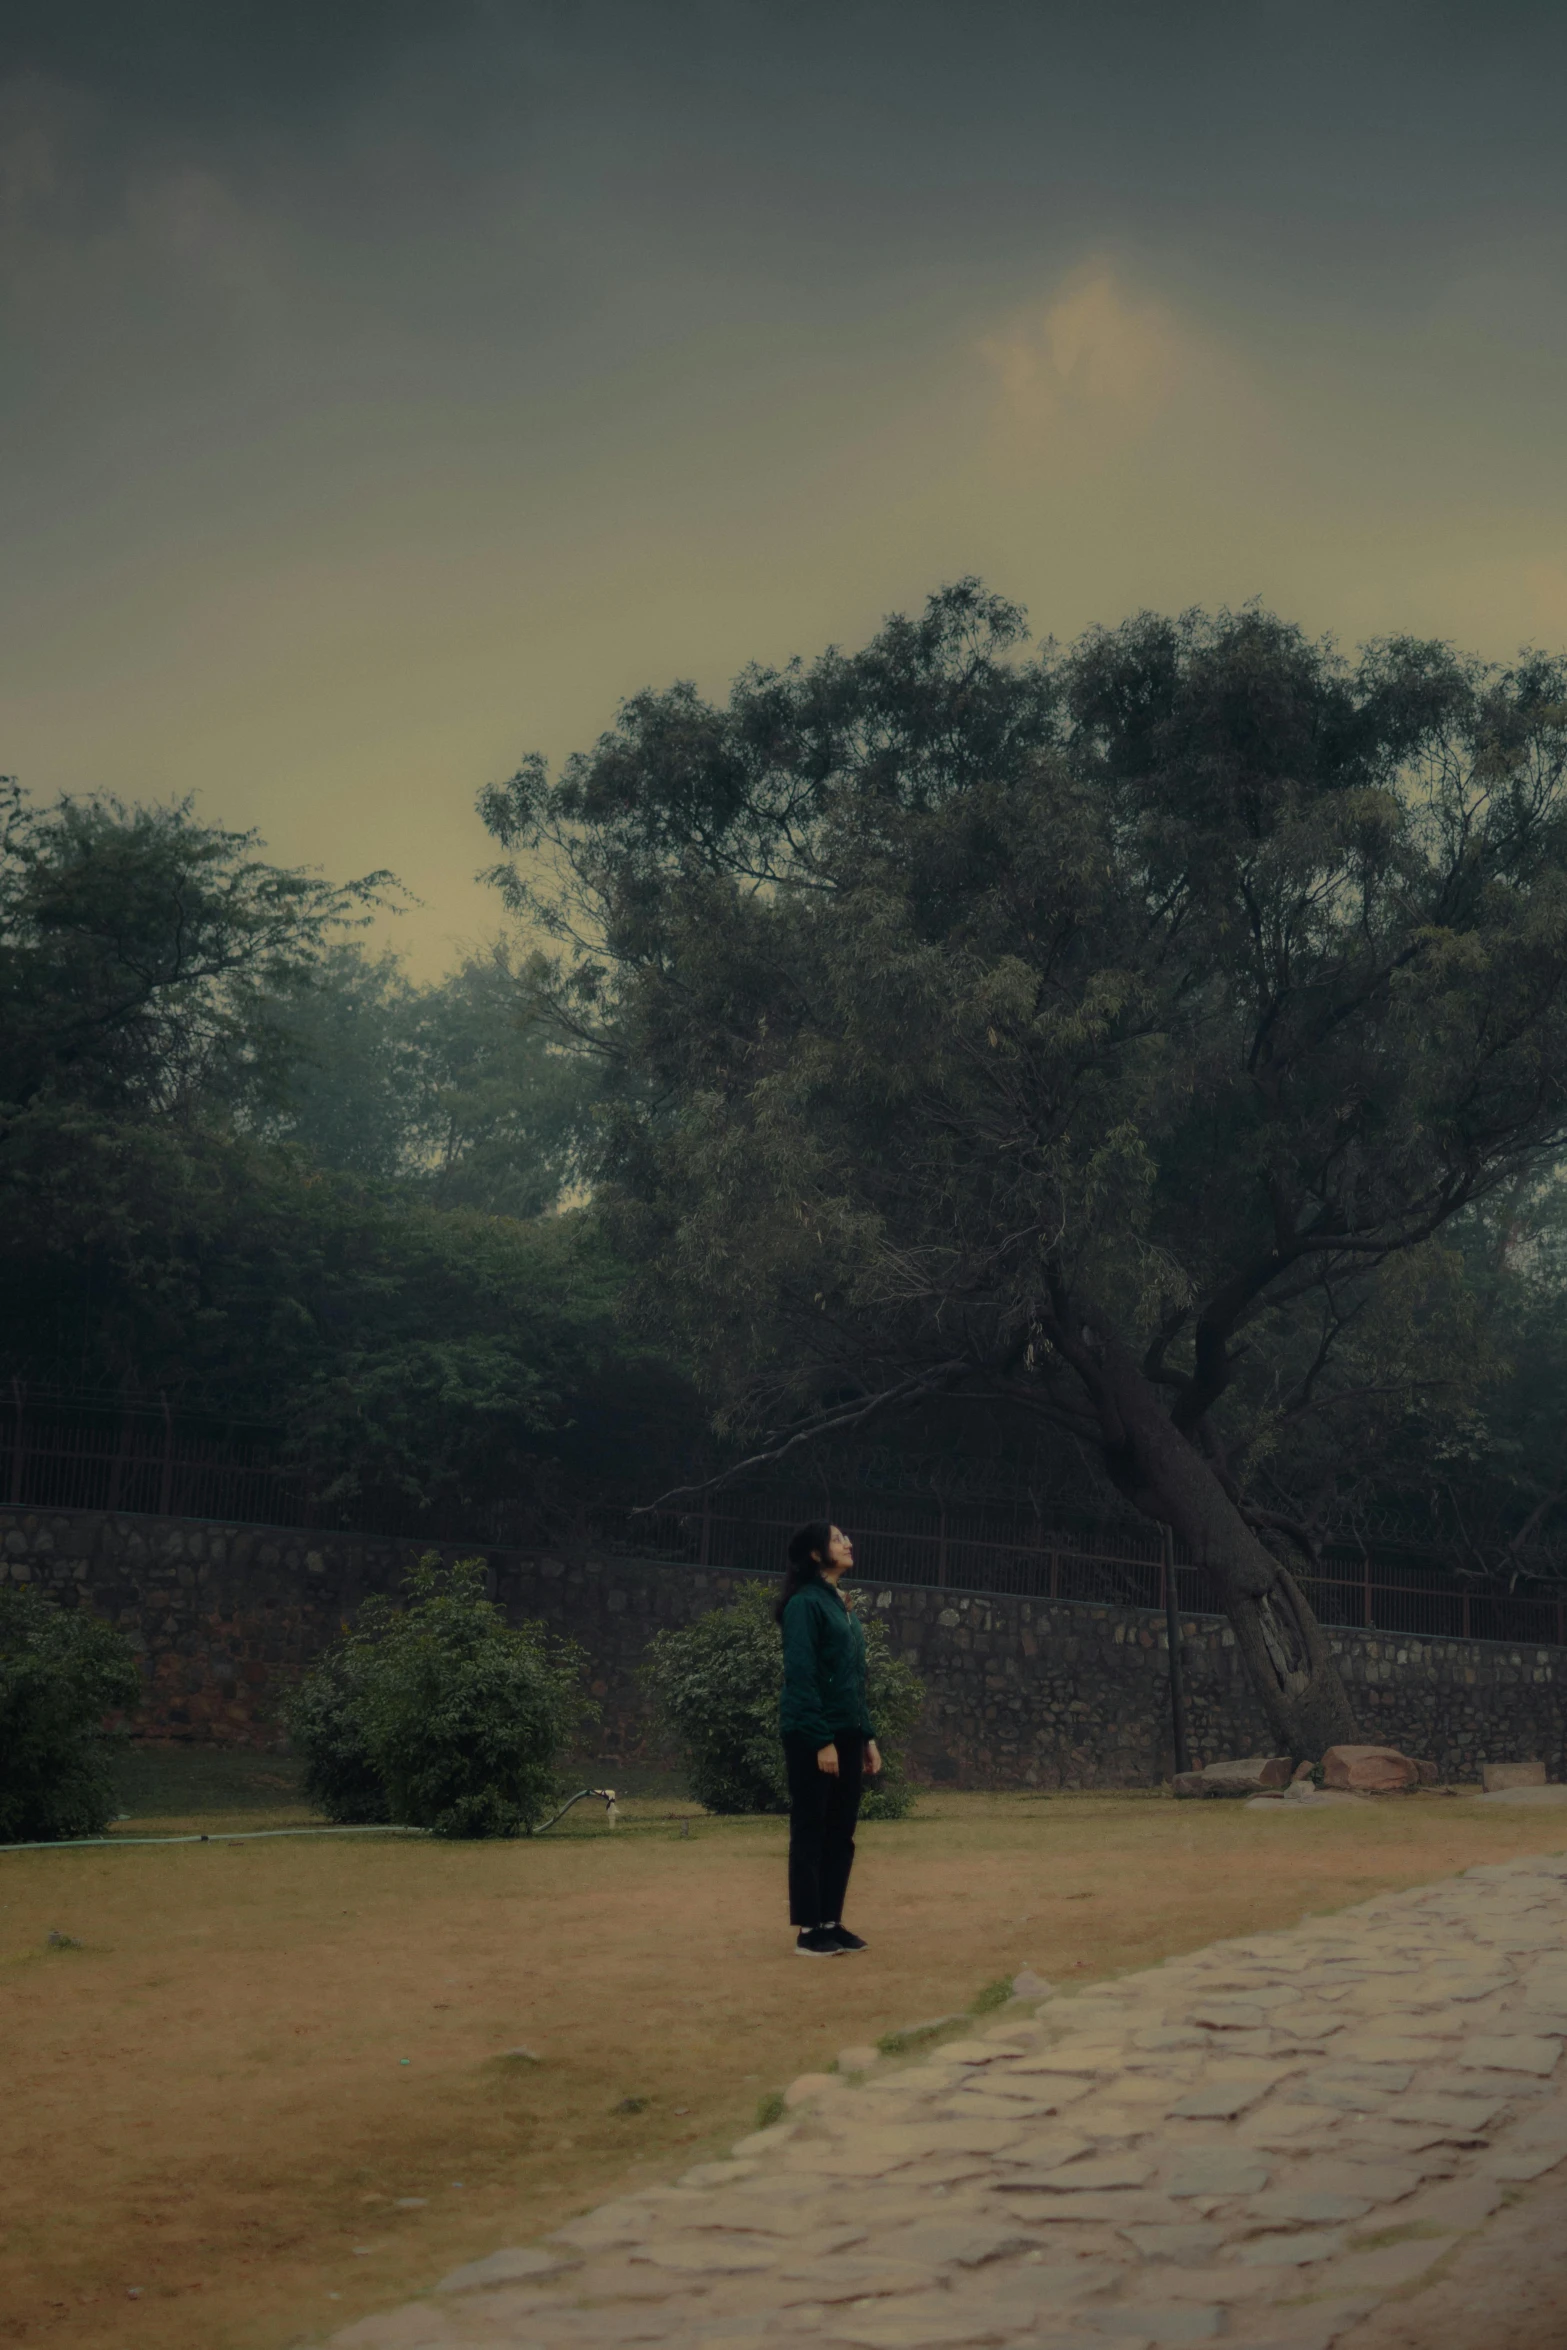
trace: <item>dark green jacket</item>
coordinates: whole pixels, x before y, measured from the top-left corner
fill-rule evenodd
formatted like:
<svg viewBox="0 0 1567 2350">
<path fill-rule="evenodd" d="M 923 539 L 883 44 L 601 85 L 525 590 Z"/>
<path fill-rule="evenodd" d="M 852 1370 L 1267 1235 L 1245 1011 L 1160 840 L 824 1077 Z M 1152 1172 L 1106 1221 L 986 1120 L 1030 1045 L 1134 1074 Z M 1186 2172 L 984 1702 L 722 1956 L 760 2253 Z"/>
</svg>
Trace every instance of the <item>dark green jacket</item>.
<svg viewBox="0 0 1567 2350">
<path fill-rule="evenodd" d="M 866 1705 L 866 1642 L 863 1626 L 830 1586 L 818 1579 L 803 1586 L 788 1602 L 782 1621 L 784 1672 L 780 1712 L 781 1733 L 806 1737 L 818 1748 L 840 1735 L 875 1736 Z"/>
</svg>

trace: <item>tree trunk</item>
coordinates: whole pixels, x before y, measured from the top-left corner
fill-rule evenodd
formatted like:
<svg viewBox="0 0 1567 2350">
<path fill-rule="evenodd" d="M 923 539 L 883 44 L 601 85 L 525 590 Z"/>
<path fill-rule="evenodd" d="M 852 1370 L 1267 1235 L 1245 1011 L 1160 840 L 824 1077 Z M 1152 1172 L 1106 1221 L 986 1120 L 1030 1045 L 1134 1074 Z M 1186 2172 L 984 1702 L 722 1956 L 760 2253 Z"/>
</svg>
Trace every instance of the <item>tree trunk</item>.
<svg viewBox="0 0 1567 2350">
<path fill-rule="evenodd" d="M 1112 1341 L 1100 1349 L 1109 1403 L 1125 1439 L 1106 1460 L 1115 1482 L 1144 1513 L 1171 1527 L 1220 1585 L 1243 1662 L 1281 1754 L 1317 1761 L 1329 1745 L 1357 1741 L 1357 1727 L 1330 1645 L 1295 1578 L 1249 1527 L 1212 1468 L 1170 1420 L 1149 1380 Z"/>
</svg>

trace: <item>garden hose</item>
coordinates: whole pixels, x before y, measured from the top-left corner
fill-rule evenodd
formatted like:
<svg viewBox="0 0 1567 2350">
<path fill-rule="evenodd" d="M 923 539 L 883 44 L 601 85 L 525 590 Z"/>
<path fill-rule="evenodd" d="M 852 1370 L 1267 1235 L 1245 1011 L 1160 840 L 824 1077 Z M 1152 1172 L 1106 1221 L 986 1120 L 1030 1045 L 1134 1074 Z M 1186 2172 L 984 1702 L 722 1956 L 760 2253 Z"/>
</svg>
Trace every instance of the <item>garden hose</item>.
<svg viewBox="0 0 1567 2350">
<path fill-rule="evenodd" d="M 597 1797 L 605 1802 L 607 1821 L 612 1828 L 618 1826 L 619 1820 L 615 1790 L 604 1788 L 591 1788 L 585 1787 L 577 1791 L 557 1813 L 530 1834 L 538 1834 L 553 1826 L 578 1802 L 589 1796 Z"/>
<path fill-rule="evenodd" d="M 429 1835 L 430 1830 L 409 1826 L 369 1823 L 353 1825 L 294 1827 L 260 1831 L 190 1833 L 168 1836 L 104 1836 L 85 1838 L 67 1838 L 0 1844 L 0 1852 L 31 1850 L 53 1851 L 91 1846 L 175 1845 L 201 1842 L 228 1843 L 292 1836 L 352 1835 L 374 1834 Z"/>
</svg>

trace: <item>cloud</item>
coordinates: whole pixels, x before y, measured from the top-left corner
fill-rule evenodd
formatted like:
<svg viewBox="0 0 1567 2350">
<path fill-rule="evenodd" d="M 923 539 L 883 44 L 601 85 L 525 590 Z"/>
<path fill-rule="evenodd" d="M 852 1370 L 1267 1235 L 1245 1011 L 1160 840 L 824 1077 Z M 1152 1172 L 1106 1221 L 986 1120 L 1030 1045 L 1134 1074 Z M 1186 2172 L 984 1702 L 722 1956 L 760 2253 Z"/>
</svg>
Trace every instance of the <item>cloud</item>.
<svg viewBox="0 0 1567 2350">
<path fill-rule="evenodd" d="M 1108 265 L 1092 264 L 1043 309 L 1020 314 L 978 347 L 993 374 L 1000 423 L 1007 437 L 1044 449 L 1067 448 L 1078 459 L 1107 456 L 1144 435 L 1183 390 L 1211 365 L 1195 337 L 1162 302 L 1129 296 Z"/>
</svg>

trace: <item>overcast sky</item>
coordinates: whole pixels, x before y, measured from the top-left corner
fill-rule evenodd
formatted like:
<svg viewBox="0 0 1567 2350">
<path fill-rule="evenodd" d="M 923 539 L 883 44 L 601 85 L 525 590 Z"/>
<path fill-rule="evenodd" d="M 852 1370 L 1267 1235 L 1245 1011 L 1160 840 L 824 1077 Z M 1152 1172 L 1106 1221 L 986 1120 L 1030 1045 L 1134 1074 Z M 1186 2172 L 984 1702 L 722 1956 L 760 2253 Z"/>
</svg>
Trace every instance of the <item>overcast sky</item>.
<svg viewBox="0 0 1567 2350">
<path fill-rule="evenodd" d="M 683 675 L 716 692 L 742 663 L 857 642 L 946 579 L 977 571 L 1059 637 L 1139 608 L 1263 601 L 1344 643 L 1409 628 L 1505 657 L 1525 641 L 1567 645 L 1567 143 L 1561 132 L 1567 8 L 1493 0 L 1462 5 L 868 0 L 0 0 L 0 763 L 37 792 L 195 793 L 210 818 L 261 826 L 276 854 L 343 873 L 390 863 L 425 899 L 397 934 L 422 972 L 495 926 L 473 794 L 535 747 L 555 757 L 594 739 L 626 693 Z"/>
</svg>

